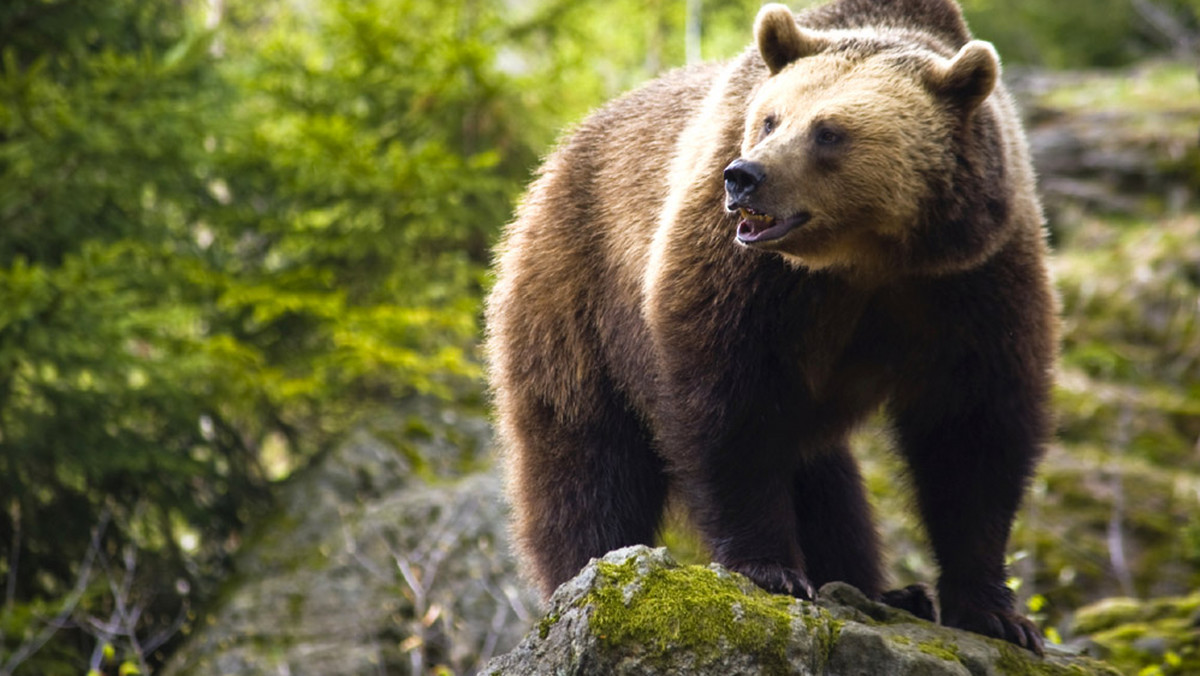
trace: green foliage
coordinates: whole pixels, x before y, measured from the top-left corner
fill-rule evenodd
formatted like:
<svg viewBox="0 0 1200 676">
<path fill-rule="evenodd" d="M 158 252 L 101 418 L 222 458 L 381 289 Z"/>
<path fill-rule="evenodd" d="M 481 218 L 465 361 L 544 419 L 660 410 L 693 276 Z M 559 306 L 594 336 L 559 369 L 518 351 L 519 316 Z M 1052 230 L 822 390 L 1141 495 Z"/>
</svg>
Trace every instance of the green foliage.
<svg viewBox="0 0 1200 676">
<path fill-rule="evenodd" d="M 207 3 L 127 2 L 104 3 L 9 2 L 0 12 L 0 443 L 0 579 L 8 581 L 0 666 L 38 630 L 85 571 L 79 563 L 93 546 L 108 556 L 132 544 L 140 554 L 137 586 L 118 594 L 101 585 L 66 616 L 106 615 L 112 603 L 141 604 L 143 633 L 168 629 L 187 594 L 152 594 L 157 589 L 208 589 L 275 476 L 263 450 L 282 445 L 287 467 L 322 451 L 363 417 L 420 392 L 478 405 L 480 368 L 475 351 L 482 280 L 491 240 L 551 130 L 527 125 L 519 92 L 494 65 L 494 43 L 508 30 L 492 5 L 329 1 L 307 12 L 290 3 L 226 2 L 224 17 L 208 15 Z M 32 672 L 59 671 L 73 648 L 91 649 L 81 630 L 70 631 L 21 665 Z M 92 527 L 109 513 L 113 523 L 93 545 Z"/>
<path fill-rule="evenodd" d="M 1039 0 L 961 0 L 967 20 L 976 36 L 994 42 L 1006 62 L 1051 66 L 1056 68 L 1096 66 L 1110 67 L 1129 64 L 1137 58 L 1177 48 L 1166 35 L 1129 0 L 1079 0 L 1049 3 Z M 1145 4 L 1195 41 L 1197 33 L 1197 11 L 1200 6 L 1192 0 L 1148 0 Z"/>
<path fill-rule="evenodd" d="M 60 4 L 20 2 L 7 4 L 0 19 L 0 159 L 0 461 L 4 517 L 0 519 L 0 561 L 9 592 L 3 612 L 8 621 L 45 600 L 61 599 L 83 573 L 79 563 L 92 545 L 91 530 L 105 511 L 123 527 L 109 530 L 97 547 L 118 549 L 128 541 L 155 553 L 160 564 L 146 567 L 147 584 L 171 588 L 175 575 L 187 575 L 171 524 L 178 520 L 204 524 L 214 553 L 237 522 L 239 507 L 254 498 L 244 467 L 254 460 L 230 446 L 204 440 L 197 423 L 223 389 L 195 353 L 201 311 L 175 265 L 189 254 L 184 240 L 189 222 L 204 205 L 202 130 L 222 89 L 212 68 L 194 56 L 196 40 L 179 30 L 188 21 L 178 5 L 163 3 Z M 5 631 L 4 659 L 45 621 L 35 616 L 20 630 Z M 37 673 L 63 659 L 63 646 L 41 651 L 25 668 Z M 180 599 L 146 603 L 149 618 Z"/>
</svg>

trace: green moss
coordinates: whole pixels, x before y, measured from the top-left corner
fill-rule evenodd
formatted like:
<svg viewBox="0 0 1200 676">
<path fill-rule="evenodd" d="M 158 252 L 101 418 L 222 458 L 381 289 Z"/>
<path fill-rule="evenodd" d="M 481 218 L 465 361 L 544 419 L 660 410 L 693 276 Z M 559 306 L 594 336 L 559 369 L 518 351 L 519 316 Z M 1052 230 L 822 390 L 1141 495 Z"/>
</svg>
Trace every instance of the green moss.
<svg viewBox="0 0 1200 676">
<path fill-rule="evenodd" d="M 1017 652 L 1020 648 L 1002 647 L 995 663 L 998 673 L 1015 676 L 1034 676 L 1052 672 L 1040 670 L 1038 663 L 1025 657 Z"/>
<path fill-rule="evenodd" d="M 548 613 L 538 624 L 538 630 L 539 638 L 543 640 L 546 639 L 552 627 L 559 621 L 560 617 L 557 613 Z"/>
<path fill-rule="evenodd" d="M 653 664 L 677 663 L 680 651 L 692 654 L 697 665 L 713 662 L 730 652 L 755 656 L 762 673 L 790 673 L 787 651 L 793 618 L 790 612 L 794 599 L 741 588 L 733 578 L 721 576 L 711 569 L 695 566 L 651 570 L 643 576 L 639 575 L 638 562 L 632 559 L 622 564 L 600 563 L 598 567 L 600 577 L 595 588 L 582 602 L 595 608 L 591 619 L 593 631 L 607 648 L 642 653 Z M 812 614 L 804 613 L 803 621 L 828 654 L 836 637 L 834 621 L 817 608 Z"/>
<path fill-rule="evenodd" d="M 1110 598 L 1079 610 L 1074 619 L 1073 633 L 1080 634 L 1091 634 L 1111 628 L 1137 619 L 1140 613 L 1141 605 L 1136 599 L 1128 598 Z"/>
<path fill-rule="evenodd" d="M 838 641 L 845 622 L 831 617 L 823 610 L 815 606 L 804 608 L 798 616 L 805 626 L 806 633 L 818 643 L 813 648 L 820 656 L 821 663 L 826 664 L 830 661 L 834 648 Z"/>
<path fill-rule="evenodd" d="M 960 662 L 959 653 L 957 646 L 937 639 L 929 641 L 924 641 L 917 644 L 917 649 L 921 652 L 930 655 L 947 662 Z"/>
</svg>

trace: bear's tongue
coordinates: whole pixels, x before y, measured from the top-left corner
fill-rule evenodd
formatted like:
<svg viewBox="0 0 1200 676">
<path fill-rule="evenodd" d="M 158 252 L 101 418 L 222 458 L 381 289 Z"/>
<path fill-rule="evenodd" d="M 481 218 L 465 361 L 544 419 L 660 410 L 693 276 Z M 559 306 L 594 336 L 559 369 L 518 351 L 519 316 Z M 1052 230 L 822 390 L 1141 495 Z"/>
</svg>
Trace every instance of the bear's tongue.
<svg viewBox="0 0 1200 676">
<path fill-rule="evenodd" d="M 775 224 L 775 219 L 769 215 L 745 208 L 740 209 L 741 220 L 738 225 L 737 234 L 738 238 L 744 240 L 753 240 L 758 238 Z"/>
<path fill-rule="evenodd" d="M 792 228 L 788 222 L 781 222 L 772 216 L 749 209 L 742 208 L 741 213 L 742 218 L 737 227 L 737 238 L 740 242 L 748 244 L 776 239 L 783 236 Z"/>
<path fill-rule="evenodd" d="M 777 219 L 769 215 L 747 209 L 741 209 L 742 218 L 737 227 L 737 239 L 741 242 L 747 244 L 770 241 L 782 237 L 795 228 L 804 225 L 811 217 L 810 213 L 804 212 L 782 220 Z"/>
</svg>

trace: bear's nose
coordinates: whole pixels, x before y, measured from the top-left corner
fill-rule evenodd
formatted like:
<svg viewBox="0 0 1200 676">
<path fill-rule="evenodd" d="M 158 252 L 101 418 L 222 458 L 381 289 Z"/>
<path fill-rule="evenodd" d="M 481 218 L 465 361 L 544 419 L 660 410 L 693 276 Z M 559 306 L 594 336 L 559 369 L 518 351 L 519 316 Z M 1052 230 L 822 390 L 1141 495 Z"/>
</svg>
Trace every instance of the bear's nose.
<svg viewBox="0 0 1200 676">
<path fill-rule="evenodd" d="M 728 165 L 723 173 L 724 182 L 729 204 L 732 206 L 740 203 L 750 196 L 754 191 L 766 178 L 765 168 L 759 163 L 739 158 Z"/>
</svg>

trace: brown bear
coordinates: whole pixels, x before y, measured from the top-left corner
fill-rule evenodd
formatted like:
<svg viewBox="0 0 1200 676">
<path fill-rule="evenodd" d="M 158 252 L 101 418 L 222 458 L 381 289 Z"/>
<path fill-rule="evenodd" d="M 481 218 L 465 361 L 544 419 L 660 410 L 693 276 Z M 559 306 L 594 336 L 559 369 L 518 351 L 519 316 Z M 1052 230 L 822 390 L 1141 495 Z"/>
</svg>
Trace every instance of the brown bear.
<svg viewBox="0 0 1200 676">
<path fill-rule="evenodd" d="M 942 622 L 1041 651 L 1039 631 L 1015 610 L 1003 560 L 1012 522 L 1049 430 L 1048 395 L 1056 346 L 1056 306 L 1047 271 L 1043 219 L 1021 126 L 1000 80 L 997 56 L 989 44 L 973 40 L 953 0 L 839 0 L 795 15 L 781 5 L 763 7 L 755 25 L 757 46 L 731 61 L 675 71 L 621 98 L 587 118 L 548 158 L 499 246 L 496 283 L 486 306 L 490 371 L 520 547 L 546 595 L 595 557 L 622 546 L 654 541 L 669 493 L 685 505 L 716 560 L 768 590 L 807 597 L 823 582 L 846 580 L 872 596 L 932 616 L 932 602 L 915 588 L 885 594 L 879 547 L 860 475 L 847 444 L 850 430 L 883 407 L 941 571 L 937 586 Z"/>
</svg>

